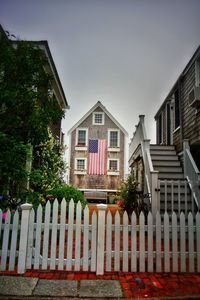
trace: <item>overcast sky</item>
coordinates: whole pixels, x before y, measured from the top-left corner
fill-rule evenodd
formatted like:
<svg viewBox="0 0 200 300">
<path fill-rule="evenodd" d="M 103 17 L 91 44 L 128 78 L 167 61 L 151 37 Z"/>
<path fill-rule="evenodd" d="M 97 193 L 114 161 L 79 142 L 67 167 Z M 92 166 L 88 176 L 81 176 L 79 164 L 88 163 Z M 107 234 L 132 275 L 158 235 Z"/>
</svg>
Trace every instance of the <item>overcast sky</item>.
<svg viewBox="0 0 200 300">
<path fill-rule="evenodd" d="M 63 129 L 65 133 L 99 100 L 128 132 L 130 139 L 135 129 L 139 114 L 145 114 L 148 137 L 155 143 L 155 127 L 154 116 L 179 75 L 200 43 L 200 0 L 0 0 L 0 21 L 4 28 L 21 39 L 34 40 L 47 40 L 65 92 L 70 108 L 63 123 Z"/>
</svg>

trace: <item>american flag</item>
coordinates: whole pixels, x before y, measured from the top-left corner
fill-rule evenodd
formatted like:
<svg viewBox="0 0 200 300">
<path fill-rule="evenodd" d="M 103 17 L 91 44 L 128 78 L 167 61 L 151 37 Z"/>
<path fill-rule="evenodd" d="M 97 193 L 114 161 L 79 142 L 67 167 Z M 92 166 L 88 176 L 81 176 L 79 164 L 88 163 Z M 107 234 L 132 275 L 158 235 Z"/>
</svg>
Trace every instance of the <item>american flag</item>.
<svg viewBox="0 0 200 300">
<path fill-rule="evenodd" d="M 90 139 L 89 142 L 89 154 L 88 173 L 90 175 L 102 175 L 106 174 L 106 141 L 105 139 L 101 140 L 95 139 Z"/>
</svg>

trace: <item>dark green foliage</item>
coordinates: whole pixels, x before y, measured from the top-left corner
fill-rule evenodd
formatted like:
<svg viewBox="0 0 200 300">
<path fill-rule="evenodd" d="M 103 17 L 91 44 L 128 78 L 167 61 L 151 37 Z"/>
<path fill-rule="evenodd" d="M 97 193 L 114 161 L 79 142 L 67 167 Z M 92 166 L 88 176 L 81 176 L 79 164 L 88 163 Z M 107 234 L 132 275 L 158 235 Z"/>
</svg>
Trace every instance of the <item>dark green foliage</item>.
<svg viewBox="0 0 200 300">
<path fill-rule="evenodd" d="M 133 211 L 135 212 L 138 217 L 142 210 L 146 216 L 148 212 L 147 204 L 144 201 L 144 195 L 138 192 L 138 183 L 135 178 L 133 174 L 132 174 L 128 176 L 127 180 L 123 181 L 119 190 L 119 191 L 122 201 L 120 206 L 122 207 L 124 211 L 126 211 L 129 217 L 130 217 Z"/>
<path fill-rule="evenodd" d="M 22 142 L 18 142 L 15 138 L 4 133 L 0 132 L 0 190 L 1 194 L 6 195 L 9 190 L 11 198 L 12 197 L 17 194 L 21 187 L 22 182 L 27 179 L 27 174 L 25 168 L 26 150 L 26 146 Z"/>
<path fill-rule="evenodd" d="M 30 177 L 31 188 L 36 191 L 41 193 L 41 194 L 45 195 L 46 191 L 47 191 L 63 183 L 63 177 L 65 169 L 65 164 L 62 158 L 63 152 L 63 146 L 56 144 L 53 138 L 50 133 L 49 140 L 44 143 L 39 145 L 34 148 L 34 154 L 33 165 Z"/>
<path fill-rule="evenodd" d="M 25 143 L 30 143 L 33 145 L 37 145 L 47 140 L 48 138 L 48 125 L 55 123 L 58 119 L 62 118 L 63 113 L 59 106 L 58 102 L 54 98 L 51 93 L 51 76 L 47 74 L 44 67 L 47 65 L 47 59 L 45 56 L 43 51 L 31 43 L 24 41 L 16 41 L 16 48 L 3 39 L 0 43 L 0 84 L 0 114 L 1 118 L 0 127 L 0 131 L 13 136 L 18 140 Z"/>
<path fill-rule="evenodd" d="M 60 107 L 52 92 L 52 78 L 48 71 L 48 62 L 43 50 L 32 42 L 22 41 L 9 41 L 6 36 L 0 32 L 0 195 L 9 195 L 13 199 L 17 199 L 21 196 L 24 199 L 33 199 L 32 202 L 36 203 L 38 198 L 41 199 L 47 190 L 51 189 L 62 182 L 62 173 L 64 169 L 64 165 L 62 157 L 62 148 L 55 143 L 49 133 L 49 126 L 58 122 L 62 118 L 64 113 Z M 29 175 L 26 168 L 28 149 L 33 146 L 33 155 L 32 172 L 30 175 L 30 190 L 27 183 Z M 33 195 L 29 194 L 33 191 Z"/>
<path fill-rule="evenodd" d="M 62 185 L 57 187 L 56 187 L 50 191 L 48 196 L 50 199 L 54 199 L 57 198 L 60 203 L 64 197 L 67 202 L 69 202 L 72 198 L 76 204 L 79 200 L 84 207 L 87 203 L 87 202 L 82 192 L 76 188 L 70 185 Z"/>
</svg>

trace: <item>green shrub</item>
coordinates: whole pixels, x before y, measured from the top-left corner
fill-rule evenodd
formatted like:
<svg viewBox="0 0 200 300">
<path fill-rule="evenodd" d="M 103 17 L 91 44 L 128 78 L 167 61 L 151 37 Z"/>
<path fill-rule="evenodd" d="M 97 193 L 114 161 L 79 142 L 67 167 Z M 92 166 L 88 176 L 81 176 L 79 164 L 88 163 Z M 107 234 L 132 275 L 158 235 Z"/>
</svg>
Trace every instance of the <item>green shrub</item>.
<svg viewBox="0 0 200 300">
<path fill-rule="evenodd" d="M 6 196 L 0 196 L 0 209 L 2 209 L 4 211 L 8 210 L 6 209 L 14 210 L 19 209 L 22 204 L 26 202 L 27 202 L 33 205 L 33 208 L 36 209 L 39 205 L 40 204 L 44 205 L 46 202 L 44 197 L 40 194 L 36 192 L 20 192 L 22 193 L 18 193 L 16 197 Z"/>
<path fill-rule="evenodd" d="M 119 194 L 120 194 L 122 200 L 120 204 L 120 205 L 124 211 L 126 211 L 130 219 L 133 210 L 136 214 L 138 218 L 142 210 L 146 217 L 148 213 L 148 207 L 146 203 L 144 201 L 145 195 L 138 193 L 137 186 L 138 188 L 138 183 L 135 178 L 133 174 L 132 174 L 128 176 L 128 178 L 124 181 L 123 181 L 119 190 Z"/>
<path fill-rule="evenodd" d="M 53 199 L 57 198 L 60 203 L 64 197 L 67 202 L 69 202 L 72 198 L 76 204 L 79 200 L 81 202 L 82 206 L 85 206 L 87 203 L 87 201 L 84 196 L 82 192 L 73 186 L 64 184 L 56 187 L 50 191 L 49 192 L 46 198 Z"/>
<path fill-rule="evenodd" d="M 31 191 L 29 192 L 21 193 L 20 198 L 22 201 L 22 203 L 28 202 L 28 203 L 32 204 L 34 209 L 38 209 L 36 208 L 38 207 L 40 203 L 42 206 L 46 204 L 46 201 L 44 196 L 38 192 L 35 192 Z"/>
</svg>

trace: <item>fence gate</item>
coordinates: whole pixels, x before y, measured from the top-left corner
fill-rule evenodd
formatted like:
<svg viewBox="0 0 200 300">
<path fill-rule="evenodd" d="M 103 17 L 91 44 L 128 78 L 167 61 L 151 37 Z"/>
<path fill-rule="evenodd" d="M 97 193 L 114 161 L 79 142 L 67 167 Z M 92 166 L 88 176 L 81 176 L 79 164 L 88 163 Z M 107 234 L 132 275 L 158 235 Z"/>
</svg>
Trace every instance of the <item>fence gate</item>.
<svg viewBox="0 0 200 300">
<path fill-rule="evenodd" d="M 90 213 L 88 207 L 82 208 L 80 202 L 75 205 L 72 199 L 69 204 L 63 199 L 60 205 L 56 199 L 53 204 L 48 201 L 45 207 L 39 206 L 35 213 L 30 204 L 22 204 L 22 215 L 17 210 L 13 216 L 9 210 L 6 215 L 0 212 L 0 271 L 17 269 L 18 273 L 23 273 L 27 269 L 79 271 L 88 271 L 95 272 L 100 275 L 110 271 L 135 272 L 200 272 L 200 212 L 194 218 L 191 212 L 187 215 L 174 213 L 170 216 L 167 212 L 163 215 L 157 213 L 155 221 L 150 213 L 146 217 L 142 212 L 138 218 L 134 213 L 128 217 L 127 213 L 117 211 L 113 217 L 110 211 L 106 212 L 106 205 L 102 204 L 97 205 L 97 212 Z"/>
</svg>

